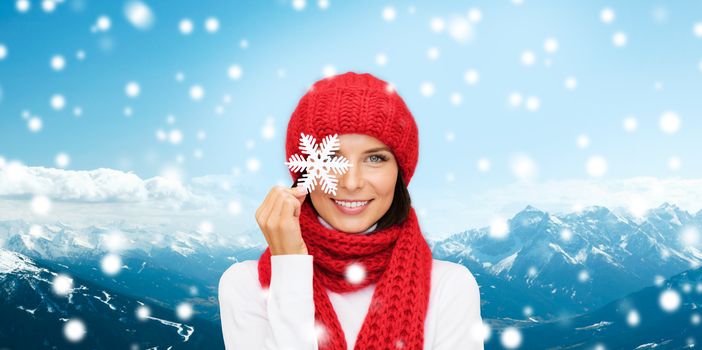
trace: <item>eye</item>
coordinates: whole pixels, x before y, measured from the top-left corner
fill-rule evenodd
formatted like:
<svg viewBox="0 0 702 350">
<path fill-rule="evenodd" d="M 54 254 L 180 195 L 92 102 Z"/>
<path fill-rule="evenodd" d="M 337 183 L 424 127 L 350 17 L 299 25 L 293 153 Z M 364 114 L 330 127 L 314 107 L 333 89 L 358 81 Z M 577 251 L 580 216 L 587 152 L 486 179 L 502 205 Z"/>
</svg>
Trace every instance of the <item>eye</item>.
<svg viewBox="0 0 702 350">
<path fill-rule="evenodd" d="M 383 162 L 387 160 L 387 157 L 383 155 L 377 154 L 369 156 L 369 158 L 371 158 L 375 157 L 381 160 L 376 163 L 378 163 Z"/>
</svg>

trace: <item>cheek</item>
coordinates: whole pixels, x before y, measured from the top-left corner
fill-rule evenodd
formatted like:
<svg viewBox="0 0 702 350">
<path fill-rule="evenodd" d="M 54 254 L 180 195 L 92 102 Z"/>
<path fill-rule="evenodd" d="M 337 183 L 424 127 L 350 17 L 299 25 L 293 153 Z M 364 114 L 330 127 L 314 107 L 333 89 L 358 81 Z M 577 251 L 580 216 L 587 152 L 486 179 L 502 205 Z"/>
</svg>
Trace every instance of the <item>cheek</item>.
<svg viewBox="0 0 702 350">
<path fill-rule="evenodd" d="M 397 174 L 384 173 L 373 177 L 372 182 L 375 191 L 377 195 L 384 197 L 393 196 L 396 184 L 396 180 Z"/>
</svg>

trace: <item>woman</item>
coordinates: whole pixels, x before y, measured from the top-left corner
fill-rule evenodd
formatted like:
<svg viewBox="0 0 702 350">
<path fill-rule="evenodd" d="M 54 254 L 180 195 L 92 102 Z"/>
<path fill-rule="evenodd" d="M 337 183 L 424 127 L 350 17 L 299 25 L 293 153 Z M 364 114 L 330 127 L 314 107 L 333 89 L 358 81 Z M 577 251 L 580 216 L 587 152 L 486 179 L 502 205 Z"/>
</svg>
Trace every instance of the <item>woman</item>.
<svg viewBox="0 0 702 350">
<path fill-rule="evenodd" d="M 275 185 L 256 212 L 256 219 L 268 243 L 268 247 L 257 261 L 245 261 L 234 264 L 222 276 L 219 286 L 220 309 L 225 345 L 231 350 L 286 349 L 430 349 L 434 350 L 483 349 L 479 288 L 466 266 L 432 259 L 431 251 L 421 232 L 407 189 L 418 159 L 418 130 L 412 115 L 399 95 L 383 81 L 371 75 L 349 72 L 316 82 L 299 102 L 289 121 L 286 140 L 286 159 L 297 152 L 301 132 L 320 140 L 327 135 L 339 134 L 339 154 L 347 158 L 352 165 L 344 175 L 337 175 L 338 187 L 335 195 L 325 193 L 317 186 L 308 196 L 305 191 Z M 294 185 L 303 174 L 291 171 Z"/>
</svg>

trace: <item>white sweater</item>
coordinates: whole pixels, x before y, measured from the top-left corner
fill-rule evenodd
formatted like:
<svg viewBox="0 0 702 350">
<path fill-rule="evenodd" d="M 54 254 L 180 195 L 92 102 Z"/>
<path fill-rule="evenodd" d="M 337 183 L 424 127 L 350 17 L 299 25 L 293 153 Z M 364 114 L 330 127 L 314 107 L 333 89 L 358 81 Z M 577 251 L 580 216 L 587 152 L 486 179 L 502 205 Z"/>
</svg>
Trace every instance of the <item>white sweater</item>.
<svg viewBox="0 0 702 350">
<path fill-rule="evenodd" d="M 315 313 L 313 293 L 313 256 L 305 254 L 271 255 L 271 282 L 268 290 L 262 289 L 258 280 L 257 259 L 235 263 L 225 271 L 219 282 L 220 313 L 225 346 L 229 350 L 272 350 L 276 349 L 303 350 L 318 350 L 317 337 L 324 331 L 315 324 Z M 474 277 L 464 265 L 433 259 L 430 295 L 424 330 L 424 350 L 483 350 L 479 287 Z M 347 349 L 352 350 L 373 296 L 375 283 L 356 291 L 342 294 L 326 290 L 346 337 Z M 322 218 L 318 217 L 325 226 L 330 227 Z M 372 232 L 376 225 L 363 233 Z"/>
</svg>

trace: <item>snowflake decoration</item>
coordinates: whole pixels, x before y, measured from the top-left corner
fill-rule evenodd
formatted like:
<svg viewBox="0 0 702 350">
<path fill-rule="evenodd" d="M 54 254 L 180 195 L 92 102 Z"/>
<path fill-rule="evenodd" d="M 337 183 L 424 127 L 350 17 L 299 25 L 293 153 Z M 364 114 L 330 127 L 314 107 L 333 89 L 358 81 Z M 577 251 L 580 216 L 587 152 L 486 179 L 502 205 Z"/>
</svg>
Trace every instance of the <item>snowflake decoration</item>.
<svg viewBox="0 0 702 350">
<path fill-rule="evenodd" d="M 352 164 L 349 163 L 347 159 L 342 156 L 336 156 L 332 157 L 334 151 L 339 150 L 339 142 L 337 134 L 329 135 L 324 138 L 320 149 L 313 136 L 301 133 L 300 144 L 301 153 L 309 155 L 306 159 L 302 156 L 298 154 L 292 155 L 287 163 L 285 162 L 289 169 L 295 172 L 306 170 L 307 172 L 298 179 L 298 185 L 304 188 L 309 192 L 313 191 L 317 182 L 317 178 L 321 179 L 323 191 L 335 195 L 337 187 L 338 180 L 330 171 L 330 170 L 339 175 L 344 174 Z"/>
</svg>

